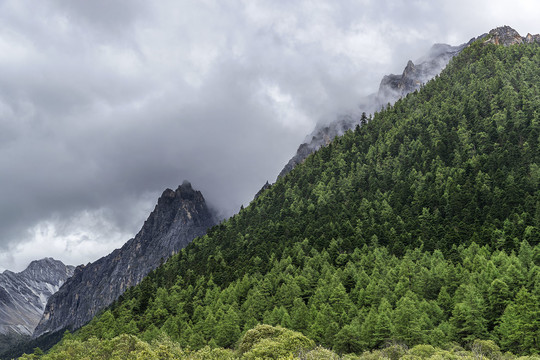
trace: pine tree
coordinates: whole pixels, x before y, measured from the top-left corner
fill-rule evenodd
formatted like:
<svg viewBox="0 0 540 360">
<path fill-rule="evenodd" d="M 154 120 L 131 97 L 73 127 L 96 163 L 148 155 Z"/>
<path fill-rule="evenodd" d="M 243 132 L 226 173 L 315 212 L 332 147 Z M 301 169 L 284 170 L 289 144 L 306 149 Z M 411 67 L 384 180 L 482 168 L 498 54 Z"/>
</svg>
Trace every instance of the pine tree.
<svg viewBox="0 0 540 360">
<path fill-rule="evenodd" d="M 291 314 L 291 329 L 304 333 L 308 330 L 308 325 L 311 321 L 310 320 L 309 311 L 306 305 L 302 299 L 296 298 L 293 303 L 293 306 Z"/>
<path fill-rule="evenodd" d="M 393 323 L 394 325 L 392 337 L 410 346 L 422 343 L 426 340 L 426 314 L 419 311 L 417 299 L 415 293 L 409 292 L 397 302 L 393 315 Z"/>
<path fill-rule="evenodd" d="M 343 327 L 335 336 L 333 349 L 338 352 L 347 354 L 350 353 L 357 353 L 361 352 L 362 348 L 362 344 L 360 340 L 361 335 L 360 330 L 360 326 L 357 321 L 353 321 L 352 323 Z"/>
<path fill-rule="evenodd" d="M 499 279 L 495 279 L 490 285 L 488 292 L 489 296 L 489 310 L 487 313 L 489 317 L 490 326 L 490 330 L 492 330 L 503 313 L 508 303 L 511 299 L 510 291 L 508 286 L 503 280 Z"/>
<path fill-rule="evenodd" d="M 238 315 L 234 309 L 231 306 L 224 315 L 218 322 L 215 331 L 215 340 L 217 345 L 221 347 L 229 347 L 233 345 L 239 337 L 240 335 L 239 319 Z"/>
<path fill-rule="evenodd" d="M 456 333 L 459 339 L 463 339 L 463 341 L 472 341 L 476 339 L 484 339 L 487 335 L 487 321 L 484 315 L 485 307 L 484 299 L 474 285 L 470 284 L 468 285 L 464 285 L 459 289 L 462 294 L 462 300 L 455 304 L 452 314 L 451 320 L 456 329 Z"/>
<path fill-rule="evenodd" d="M 367 125 L 367 117 L 365 112 L 362 112 L 361 116 L 360 121 L 361 126 L 363 126 Z"/>
<path fill-rule="evenodd" d="M 392 330 L 392 323 L 391 319 L 393 315 L 392 307 L 388 301 L 384 297 L 379 305 L 378 312 L 378 316 L 375 329 L 374 330 L 373 336 L 375 343 L 374 347 L 377 348 L 381 347 L 383 344 L 391 338 Z"/>
<path fill-rule="evenodd" d="M 530 353 L 537 352 L 540 347 L 540 300 L 523 287 L 518 293 L 514 302 L 508 305 L 501 318 L 501 322 L 497 330 L 500 337 L 500 343 L 504 349 L 519 353 L 525 352 Z"/>
</svg>

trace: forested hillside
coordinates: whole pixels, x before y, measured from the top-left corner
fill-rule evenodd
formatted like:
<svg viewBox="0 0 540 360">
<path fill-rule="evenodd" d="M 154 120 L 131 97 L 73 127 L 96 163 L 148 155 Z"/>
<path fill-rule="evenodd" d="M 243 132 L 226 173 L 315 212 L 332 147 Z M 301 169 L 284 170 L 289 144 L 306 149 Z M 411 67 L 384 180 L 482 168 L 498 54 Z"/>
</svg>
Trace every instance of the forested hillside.
<svg viewBox="0 0 540 360">
<path fill-rule="evenodd" d="M 108 341 L 121 334 L 132 334 L 149 343 L 165 334 L 178 346 L 197 350 L 206 346 L 234 348 L 244 332 L 263 322 L 298 331 L 314 342 L 341 354 L 377 349 L 392 343 L 411 347 L 424 343 L 447 350 L 449 345 L 469 347 L 477 340 L 496 342 L 502 350 L 524 355 L 540 353 L 540 45 L 527 44 L 502 47 L 478 41 L 454 58 L 442 74 L 424 87 L 373 116 L 367 124 L 345 134 L 318 151 L 237 214 L 192 243 L 128 292 L 111 308 L 74 335 L 81 345 L 88 341 Z"/>
</svg>

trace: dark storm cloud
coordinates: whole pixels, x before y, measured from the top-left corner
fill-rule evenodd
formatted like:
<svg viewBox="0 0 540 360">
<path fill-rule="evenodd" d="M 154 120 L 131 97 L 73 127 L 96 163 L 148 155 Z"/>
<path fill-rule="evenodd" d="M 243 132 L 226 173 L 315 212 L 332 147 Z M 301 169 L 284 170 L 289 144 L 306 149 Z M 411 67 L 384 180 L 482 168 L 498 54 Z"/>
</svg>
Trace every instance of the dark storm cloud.
<svg viewBox="0 0 540 360">
<path fill-rule="evenodd" d="M 7 1 L 0 3 L 0 210 L 0 268 L 21 269 L 32 259 L 51 255 L 73 264 L 90 261 L 121 245 L 139 229 L 164 187 L 175 187 L 187 178 L 218 209 L 228 215 L 250 200 L 266 179 L 273 179 L 318 121 L 329 121 L 343 109 L 354 107 L 360 97 L 376 90 L 384 73 L 401 72 L 408 59 L 421 57 L 435 41 L 458 44 L 505 22 L 522 32 L 535 31 L 534 2 L 517 3 L 530 11 L 502 11 L 503 2 L 483 2 L 403 1 L 181 1 L 56 1 Z"/>
</svg>

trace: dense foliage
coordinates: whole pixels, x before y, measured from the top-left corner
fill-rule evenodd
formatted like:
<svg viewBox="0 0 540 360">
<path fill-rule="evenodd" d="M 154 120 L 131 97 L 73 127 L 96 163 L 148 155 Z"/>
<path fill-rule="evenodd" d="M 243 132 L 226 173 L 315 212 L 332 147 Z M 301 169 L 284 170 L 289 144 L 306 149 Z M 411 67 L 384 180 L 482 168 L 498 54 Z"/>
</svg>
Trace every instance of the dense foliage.
<svg viewBox="0 0 540 360">
<path fill-rule="evenodd" d="M 257 198 L 251 205 L 194 242 L 128 292 L 114 306 L 77 333 L 77 340 L 114 339 L 121 334 L 139 335 L 148 344 L 166 334 L 178 345 L 198 350 L 207 346 L 233 347 L 242 334 L 260 322 L 296 330 L 338 353 L 360 353 L 394 341 L 411 346 L 424 343 L 439 347 L 455 341 L 462 346 L 481 340 L 494 340 L 503 350 L 526 355 L 540 352 L 540 48 L 537 44 L 505 47 L 475 43 L 455 58 L 437 79 L 377 114 L 365 125 L 338 138 L 313 155 Z"/>
<path fill-rule="evenodd" d="M 467 350 L 455 344 L 450 344 L 444 348 L 439 348 L 428 345 L 417 345 L 409 349 L 405 345 L 397 343 L 389 343 L 380 350 L 368 351 L 358 355 L 350 354 L 340 356 L 334 352 L 320 346 L 315 346 L 313 341 L 301 334 L 287 329 L 265 325 L 259 325 L 253 329 L 249 330 L 240 340 L 235 350 L 206 346 L 199 350 L 184 349 L 165 335 L 149 342 L 144 341 L 133 335 L 120 335 L 111 339 L 100 339 L 93 337 L 85 341 L 74 339 L 69 334 L 48 354 L 44 354 L 40 349 L 36 349 L 33 354 L 22 356 L 23 360 L 39 359 L 44 360 L 62 360 L 66 359 L 75 360 L 97 359 L 108 360 L 124 359 L 165 360 L 169 359 L 204 360 L 253 360 L 260 359 L 293 360 L 365 360 L 388 359 L 394 360 L 403 359 L 413 360 L 428 359 L 438 360 L 442 359 L 531 360 L 540 360 L 540 356 L 517 357 L 510 353 L 502 353 L 499 347 L 491 340 L 475 340 Z"/>
<path fill-rule="evenodd" d="M 183 347 L 200 348 L 208 344 L 224 347 L 233 346 L 242 333 L 259 323 L 278 325 L 301 332 L 317 342 L 340 353 L 356 353 L 380 347 L 391 340 L 411 346 L 424 343 L 440 346 L 456 341 L 464 345 L 478 339 L 494 339 L 506 349 L 519 353 L 537 352 L 540 332 L 540 246 L 531 247 L 525 240 L 516 254 L 500 250 L 492 251 L 486 246 L 480 247 L 475 244 L 457 249 L 459 261 L 455 263 L 445 258 L 439 250 L 427 252 L 416 249 L 400 257 L 390 254 L 386 248 L 362 246 L 351 253 L 331 252 L 338 242 L 333 242 L 328 251 L 318 252 L 305 240 L 291 248 L 280 260 L 272 258 L 270 271 L 244 276 L 221 288 L 210 278 L 200 277 L 195 285 L 185 284 L 182 277 L 170 288 L 159 287 L 160 273 L 155 274 L 143 283 L 136 297 L 132 294 L 112 310 L 107 311 L 79 332 L 79 338 L 87 339 L 93 336 L 108 339 L 123 333 L 139 335 L 148 342 L 165 333 Z"/>
</svg>

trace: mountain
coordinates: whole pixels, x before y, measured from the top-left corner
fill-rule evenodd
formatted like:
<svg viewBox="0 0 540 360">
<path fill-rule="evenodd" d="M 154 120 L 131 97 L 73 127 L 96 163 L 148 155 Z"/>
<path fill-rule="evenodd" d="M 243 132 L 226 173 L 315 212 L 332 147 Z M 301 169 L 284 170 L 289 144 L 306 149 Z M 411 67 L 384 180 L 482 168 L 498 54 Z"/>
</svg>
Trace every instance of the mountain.
<svg viewBox="0 0 540 360">
<path fill-rule="evenodd" d="M 38 324 L 44 311 L 47 301 L 62 285 L 69 277 L 73 275 L 74 267 L 65 265 L 60 261 L 49 258 L 45 258 L 37 261 L 32 261 L 26 269 L 19 273 L 15 273 L 7 270 L 0 274 L 0 334 L 8 334 L 13 333 L 23 335 L 31 335 Z"/>
<path fill-rule="evenodd" d="M 379 110 L 385 106 L 393 104 L 401 98 L 412 92 L 419 90 L 421 86 L 439 74 L 445 67 L 451 59 L 476 40 L 485 38 L 485 42 L 504 46 L 527 43 L 540 43 L 540 35 L 531 35 L 530 33 L 523 37 L 515 30 L 508 26 L 504 26 L 492 30 L 488 33 L 478 36 L 459 46 L 453 46 L 445 44 L 435 44 L 426 55 L 417 60 L 417 65 L 409 60 L 402 74 L 395 74 L 385 75 L 380 83 L 378 92 L 361 99 L 358 105 L 358 110 L 339 116 L 333 121 L 325 125 L 318 125 L 308 137 L 309 141 L 301 144 L 298 149 L 296 154 L 292 157 L 279 174 L 278 178 L 284 176 L 311 154 L 321 147 L 325 146 L 337 136 L 341 135 L 346 131 L 361 124 L 361 112 L 369 114 Z"/>
<path fill-rule="evenodd" d="M 420 58 L 415 65 L 410 59 L 402 74 L 397 75 L 393 74 L 385 75 L 381 81 L 377 93 L 369 95 L 360 100 L 357 110 L 338 116 L 335 120 L 325 125 L 318 125 L 308 137 L 308 141 L 300 145 L 296 153 L 289 161 L 278 175 L 278 179 L 286 175 L 297 165 L 304 161 L 309 155 L 317 150 L 322 146 L 326 146 L 336 137 L 362 123 L 362 113 L 370 114 L 389 104 L 393 104 L 399 99 L 414 91 L 419 90 L 421 86 L 439 74 L 453 57 L 460 53 L 463 49 L 478 38 L 473 38 L 467 43 L 456 46 L 452 46 L 445 44 L 434 44 L 428 54 Z"/>
<path fill-rule="evenodd" d="M 43 334 L 64 329 L 77 329 L 86 323 L 95 315 L 114 301 L 127 289 L 137 284 L 150 272 L 187 245 L 196 237 L 204 235 L 207 229 L 216 224 L 214 216 L 207 206 L 202 194 L 194 190 L 189 182 L 185 182 L 175 190 L 166 189 L 159 199 L 157 204 L 137 235 L 123 246 L 97 261 L 76 268 L 73 275 L 48 301 L 42 318 L 32 336 L 37 337 Z"/>
<path fill-rule="evenodd" d="M 446 354 L 436 358 L 453 358 L 467 347 L 479 357 L 515 359 L 517 355 L 537 354 L 540 341 L 540 121 L 540 44 L 533 42 L 505 46 L 508 31 L 501 27 L 463 49 L 436 78 L 377 113 L 365 125 L 344 133 L 311 155 L 234 216 L 215 227 L 176 254 L 123 295 L 121 299 L 67 340 L 60 351 L 132 341 L 131 334 L 149 344 L 212 352 L 216 346 L 237 349 L 226 358 L 292 358 L 298 354 L 281 353 L 277 336 L 284 331 L 258 327 L 259 323 L 296 330 L 316 343 L 341 354 L 356 353 L 352 358 L 399 358 L 411 349 L 413 357 L 427 358 L 439 350 Z M 359 355 L 380 348 L 388 350 L 384 356 Z M 248 349 L 261 339 L 266 339 L 256 353 Z M 299 335 L 287 340 L 292 348 L 296 339 L 309 346 Z"/>
</svg>

